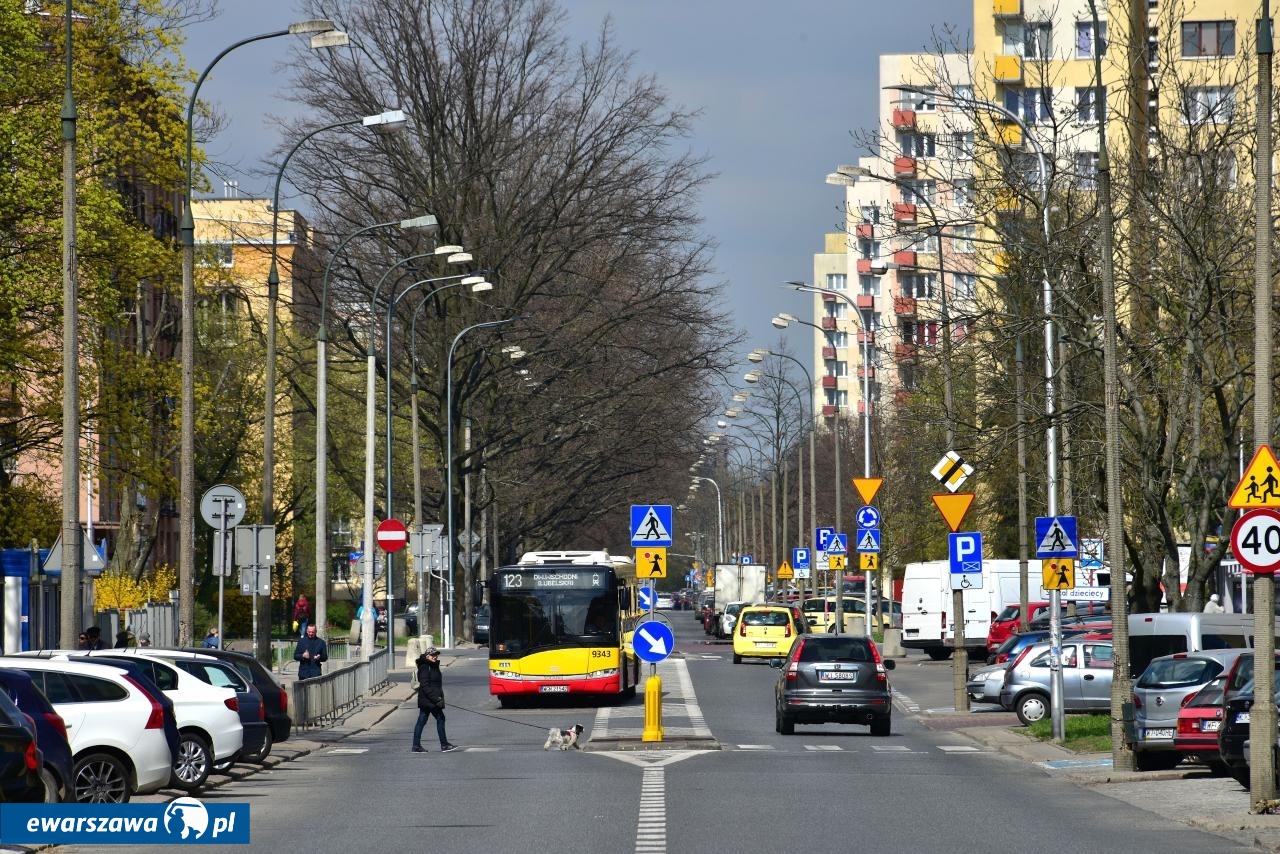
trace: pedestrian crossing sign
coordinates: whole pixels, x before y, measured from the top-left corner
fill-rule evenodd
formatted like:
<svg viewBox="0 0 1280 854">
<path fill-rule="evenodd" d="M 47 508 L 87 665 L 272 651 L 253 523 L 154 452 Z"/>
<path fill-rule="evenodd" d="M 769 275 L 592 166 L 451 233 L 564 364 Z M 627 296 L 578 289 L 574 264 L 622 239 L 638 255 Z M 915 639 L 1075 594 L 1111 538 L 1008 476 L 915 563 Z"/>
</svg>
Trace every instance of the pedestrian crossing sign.
<svg viewBox="0 0 1280 854">
<path fill-rule="evenodd" d="M 1237 509 L 1280 508 L 1280 464 L 1269 446 L 1264 444 L 1258 448 L 1250 464 L 1233 493 L 1229 502 L 1229 507 Z"/>
<path fill-rule="evenodd" d="M 1076 517 L 1072 516 L 1054 516 L 1050 517 L 1036 517 L 1035 524 L 1037 557 L 1043 558 L 1056 557 L 1076 557 L 1078 553 Z"/>
<path fill-rule="evenodd" d="M 660 547 L 671 547 L 673 543 L 672 528 L 672 505 L 631 505 L 631 516 L 632 546 L 638 548 L 649 546 Z"/>
</svg>

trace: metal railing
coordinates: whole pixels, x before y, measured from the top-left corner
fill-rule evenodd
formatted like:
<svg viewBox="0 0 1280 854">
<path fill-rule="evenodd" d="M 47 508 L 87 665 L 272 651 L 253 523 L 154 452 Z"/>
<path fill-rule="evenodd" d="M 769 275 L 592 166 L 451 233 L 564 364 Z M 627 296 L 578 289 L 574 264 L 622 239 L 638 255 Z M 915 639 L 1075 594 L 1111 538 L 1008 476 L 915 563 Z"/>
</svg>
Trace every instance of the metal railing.
<svg viewBox="0 0 1280 854">
<path fill-rule="evenodd" d="M 342 718 L 357 705 L 363 696 L 380 692 L 389 686 L 388 676 L 391 658 L 389 651 L 385 648 L 375 652 L 368 661 L 358 661 L 332 670 L 319 677 L 296 681 L 289 686 L 294 727 L 303 729 L 328 725 Z"/>
</svg>

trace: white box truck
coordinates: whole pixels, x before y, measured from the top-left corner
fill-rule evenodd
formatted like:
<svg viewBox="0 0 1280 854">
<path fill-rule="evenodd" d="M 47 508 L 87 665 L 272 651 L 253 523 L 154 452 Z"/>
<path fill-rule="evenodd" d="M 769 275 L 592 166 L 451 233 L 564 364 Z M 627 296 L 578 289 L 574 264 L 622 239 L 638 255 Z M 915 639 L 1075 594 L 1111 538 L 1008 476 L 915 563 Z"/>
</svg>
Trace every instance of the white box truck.
<svg viewBox="0 0 1280 854">
<path fill-rule="evenodd" d="M 718 611 L 730 602 L 741 601 L 759 604 L 765 602 L 767 569 L 764 565 L 717 564 L 715 568 L 715 604 Z"/>
<path fill-rule="evenodd" d="M 920 649 L 936 660 L 943 660 L 951 655 L 955 644 L 955 620 L 950 575 L 950 562 L 943 560 L 907 564 L 905 569 L 902 591 L 903 626 L 903 646 L 910 649 Z M 984 560 L 981 588 L 963 591 L 965 647 L 984 658 L 987 654 L 986 643 L 992 619 L 1008 605 L 1020 601 L 1020 561 L 1007 559 Z M 1039 560 L 1029 560 L 1028 567 L 1030 600 L 1048 598 L 1041 586 L 1041 569 Z"/>
</svg>

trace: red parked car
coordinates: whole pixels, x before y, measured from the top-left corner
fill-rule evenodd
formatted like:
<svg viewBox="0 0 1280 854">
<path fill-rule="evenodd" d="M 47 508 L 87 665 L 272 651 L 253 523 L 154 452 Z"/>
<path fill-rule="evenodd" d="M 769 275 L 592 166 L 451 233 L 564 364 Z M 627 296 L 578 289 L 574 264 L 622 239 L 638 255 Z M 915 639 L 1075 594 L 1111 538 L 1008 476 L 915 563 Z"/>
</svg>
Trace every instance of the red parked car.
<svg viewBox="0 0 1280 854">
<path fill-rule="evenodd" d="M 991 622 L 987 639 L 987 648 L 989 653 L 995 652 L 1008 637 L 1018 631 L 1021 610 L 1020 603 L 1014 603 L 1004 608 Z M 1049 606 L 1048 601 L 1028 602 L 1029 614 L 1034 615 Z"/>
<path fill-rule="evenodd" d="M 1213 679 L 1198 692 L 1186 697 L 1178 714 L 1174 738 L 1175 751 L 1208 765 L 1216 772 L 1225 773 L 1227 768 L 1219 752 L 1218 738 L 1223 718 L 1223 692 L 1228 677 L 1224 674 Z"/>
</svg>

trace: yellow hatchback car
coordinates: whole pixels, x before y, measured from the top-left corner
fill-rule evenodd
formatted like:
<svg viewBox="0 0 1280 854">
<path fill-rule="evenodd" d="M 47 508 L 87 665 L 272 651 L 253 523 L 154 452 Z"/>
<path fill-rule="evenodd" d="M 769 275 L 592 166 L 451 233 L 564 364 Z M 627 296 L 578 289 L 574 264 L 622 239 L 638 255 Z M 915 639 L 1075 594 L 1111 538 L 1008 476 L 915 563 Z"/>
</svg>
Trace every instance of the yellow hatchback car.
<svg viewBox="0 0 1280 854">
<path fill-rule="evenodd" d="M 785 606 L 755 605 L 744 607 L 739 614 L 733 635 L 733 663 L 738 664 L 745 658 L 782 658 L 788 655 L 797 637 L 809 630 L 804 620 L 797 617 L 798 610 Z"/>
</svg>

